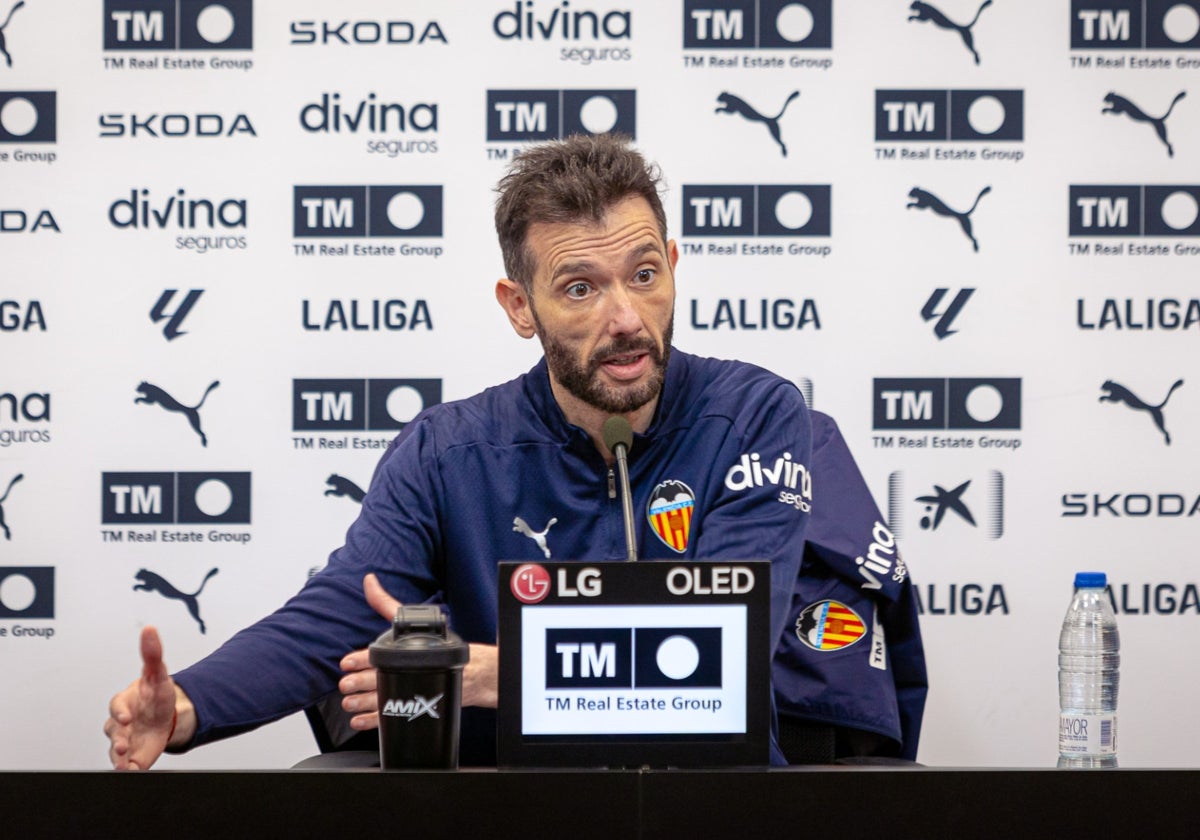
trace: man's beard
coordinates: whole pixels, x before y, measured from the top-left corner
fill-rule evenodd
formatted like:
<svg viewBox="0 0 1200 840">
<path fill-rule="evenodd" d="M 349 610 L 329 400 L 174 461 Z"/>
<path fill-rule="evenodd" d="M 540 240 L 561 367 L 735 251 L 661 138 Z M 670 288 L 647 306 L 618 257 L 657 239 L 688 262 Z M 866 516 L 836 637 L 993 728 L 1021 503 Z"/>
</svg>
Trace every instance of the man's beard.
<svg viewBox="0 0 1200 840">
<path fill-rule="evenodd" d="M 574 396 L 592 407 L 611 414 L 625 414 L 640 408 L 659 396 L 663 387 L 667 362 L 670 356 L 673 331 L 673 315 L 663 335 L 663 347 L 661 351 L 651 337 L 618 339 L 597 349 L 584 365 L 579 364 L 570 348 L 547 334 L 534 311 L 533 316 L 548 367 L 553 377 Z M 648 352 L 652 366 L 649 379 L 640 385 L 621 388 L 610 387 L 600 382 L 599 371 L 604 359 L 641 352 Z"/>
</svg>

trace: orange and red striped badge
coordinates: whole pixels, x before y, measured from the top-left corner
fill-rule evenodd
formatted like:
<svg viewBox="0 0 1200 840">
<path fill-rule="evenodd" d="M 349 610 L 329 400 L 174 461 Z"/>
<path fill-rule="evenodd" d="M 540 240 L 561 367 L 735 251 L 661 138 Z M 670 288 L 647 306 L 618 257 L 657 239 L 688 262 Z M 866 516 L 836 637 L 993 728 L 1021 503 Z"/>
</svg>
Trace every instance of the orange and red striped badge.
<svg viewBox="0 0 1200 840">
<path fill-rule="evenodd" d="M 669 547 L 680 554 L 686 550 L 695 506 L 695 498 L 690 488 L 680 482 L 672 481 L 660 483 L 651 494 L 651 499 L 647 513 L 648 520 L 657 536 Z"/>
<path fill-rule="evenodd" d="M 841 602 L 830 600 L 825 600 L 811 605 L 802 611 L 796 623 L 796 631 L 798 639 L 812 649 L 820 651 L 837 650 L 852 645 L 866 635 L 866 625 L 862 618 L 853 610 Z"/>
</svg>

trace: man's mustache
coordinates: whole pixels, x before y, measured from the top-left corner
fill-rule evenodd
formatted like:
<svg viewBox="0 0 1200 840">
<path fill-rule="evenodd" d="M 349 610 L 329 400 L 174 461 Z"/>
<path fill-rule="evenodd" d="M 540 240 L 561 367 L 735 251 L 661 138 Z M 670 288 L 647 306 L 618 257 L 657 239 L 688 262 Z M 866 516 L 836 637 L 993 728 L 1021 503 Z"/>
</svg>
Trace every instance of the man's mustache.
<svg viewBox="0 0 1200 840">
<path fill-rule="evenodd" d="M 656 361 L 661 362 L 661 353 L 657 345 L 652 338 L 645 337 L 641 338 L 619 339 L 594 351 L 589 360 L 589 366 L 596 369 L 608 359 L 618 356 L 623 356 L 645 351 Z"/>
</svg>

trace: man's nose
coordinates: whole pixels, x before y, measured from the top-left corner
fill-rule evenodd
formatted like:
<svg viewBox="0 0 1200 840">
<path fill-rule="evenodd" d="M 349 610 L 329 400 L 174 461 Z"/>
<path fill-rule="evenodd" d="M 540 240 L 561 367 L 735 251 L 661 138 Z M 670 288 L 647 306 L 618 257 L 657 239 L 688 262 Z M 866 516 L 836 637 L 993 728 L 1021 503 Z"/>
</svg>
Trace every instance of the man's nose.
<svg viewBox="0 0 1200 840">
<path fill-rule="evenodd" d="M 623 285 L 616 285 L 609 297 L 609 314 L 608 328 L 611 335 L 627 335 L 639 332 L 644 326 L 641 315 L 635 304 L 635 299 Z"/>
</svg>

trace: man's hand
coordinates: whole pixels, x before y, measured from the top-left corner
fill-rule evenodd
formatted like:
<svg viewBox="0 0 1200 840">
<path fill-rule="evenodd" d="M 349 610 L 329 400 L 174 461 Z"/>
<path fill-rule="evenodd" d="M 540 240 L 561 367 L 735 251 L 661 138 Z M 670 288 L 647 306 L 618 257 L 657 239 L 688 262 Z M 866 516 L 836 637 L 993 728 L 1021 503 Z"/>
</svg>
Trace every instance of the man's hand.
<svg viewBox="0 0 1200 840">
<path fill-rule="evenodd" d="M 140 650 L 143 666 L 141 677 L 112 698 L 104 731 L 110 740 L 109 757 L 115 770 L 148 770 L 167 747 L 169 742 L 178 746 L 190 740 L 195 730 L 195 717 L 191 702 L 170 677 L 163 662 L 161 641 L 155 628 L 146 626 L 140 635 Z"/>
<path fill-rule="evenodd" d="M 368 648 L 348 653 L 340 662 L 340 667 L 348 673 L 339 681 L 339 689 L 343 695 L 342 706 L 345 711 L 352 713 L 351 726 L 358 731 L 378 728 L 378 703 L 376 689 L 376 670 L 370 666 Z M 497 707 L 498 648 L 493 645 L 470 643 L 470 662 L 464 667 L 462 706 Z M 390 621 L 394 620 L 400 602 L 387 593 L 373 573 L 364 577 L 364 594 L 369 605 L 380 615 Z"/>
</svg>

